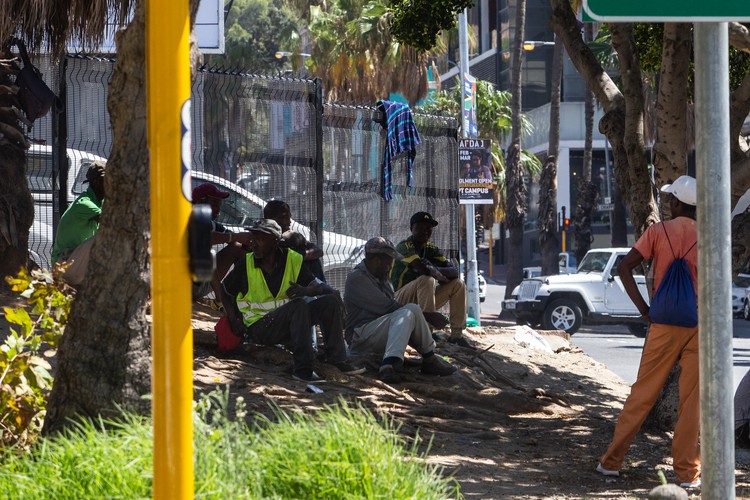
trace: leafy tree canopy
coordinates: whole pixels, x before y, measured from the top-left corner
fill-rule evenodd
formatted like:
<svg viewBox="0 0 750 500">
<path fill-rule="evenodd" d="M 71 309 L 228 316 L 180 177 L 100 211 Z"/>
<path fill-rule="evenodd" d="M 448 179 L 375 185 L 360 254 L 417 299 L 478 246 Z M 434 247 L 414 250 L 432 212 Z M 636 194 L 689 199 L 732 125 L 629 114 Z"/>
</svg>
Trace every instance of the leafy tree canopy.
<svg viewBox="0 0 750 500">
<path fill-rule="evenodd" d="M 300 41 L 299 33 L 301 21 L 292 9 L 271 0 L 234 0 L 226 17 L 225 54 L 212 56 L 209 63 L 234 67 L 238 67 L 260 73 L 275 72 L 279 67 L 279 63 L 275 56 L 276 51 L 286 51 L 293 52 L 299 49 Z"/>
<path fill-rule="evenodd" d="M 642 71 L 654 75 L 660 74 L 663 44 L 664 23 L 634 23 L 633 28 L 633 35 L 637 48 Z M 750 70 L 750 55 L 740 50 L 730 47 L 729 52 L 729 76 L 730 90 L 734 90 L 738 87 Z M 601 43 L 610 43 L 609 31 L 605 25 L 598 38 Z M 692 96 L 694 69 L 694 63 L 691 59 L 688 85 Z M 614 51 L 609 47 L 607 51 L 614 56 Z"/>
<path fill-rule="evenodd" d="M 440 31 L 450 29 L 455 26 L 457 15 L 465 9 L 474 6 L 473 0 L 391 0 L 390 5 L 393 15 L 390 27 L 390 31 L 394 38 L 402 43 L 413 47 L 421 51 L 427 51 L 433 48 L 437 42 L 437 36 Z"/>
</svg>

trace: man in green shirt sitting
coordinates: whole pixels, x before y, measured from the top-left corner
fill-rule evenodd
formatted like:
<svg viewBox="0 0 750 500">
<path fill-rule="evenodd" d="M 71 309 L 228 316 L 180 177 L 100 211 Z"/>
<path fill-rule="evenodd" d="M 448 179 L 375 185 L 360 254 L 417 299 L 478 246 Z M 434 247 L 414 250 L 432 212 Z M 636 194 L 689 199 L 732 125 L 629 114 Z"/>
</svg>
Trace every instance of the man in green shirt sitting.
<svg viewBox="0 0 750 500">
<path fill-rule="evenodd" d="M 417 212 L 410 219 L 411 236 L 398 244 L 396 250 L 404 256 L 404 260 L 396 261 L 391 273 L 391 281 L 395 292 L 395 298 L 400 304 L 417 303 L 424 312 L 435 312 L 448 302 L 450 311 L 450 335 L 448 341 L 464 347 L 472 347 L 462 335 L 466 324 L 466 289 L 457 269 L 449 262 L 438 247 L 430 241 L 434 227 L 439 224 L 428 212 Z"/>
<path fill-rule="evenodd" d="M 95 235 L 98 229 L 105 194 L 104 181 L 106 162 L 101 160 L 96 160 L 90 165 L 86 174 L 86 182 L 90 183 L 88 189 L 79 196 L 67 209 L 62 216 L 59 223 L 52 252 L 52 264 L 59 262 L 68 266 L 64 272 L 63 277 L 70 284 L 76 286 L 83 282 L 88 264 L 91 249 L 95 240 Z"/>
</svg>

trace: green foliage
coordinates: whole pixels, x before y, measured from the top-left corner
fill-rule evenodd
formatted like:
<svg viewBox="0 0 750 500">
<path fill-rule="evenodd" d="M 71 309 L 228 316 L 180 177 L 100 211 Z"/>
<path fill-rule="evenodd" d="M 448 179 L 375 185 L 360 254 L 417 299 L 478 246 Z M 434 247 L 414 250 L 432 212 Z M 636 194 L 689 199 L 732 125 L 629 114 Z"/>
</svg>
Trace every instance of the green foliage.
<svg viewBox="0 0 750 500">
<path fill-rule="evenodd" d="M 0 444 L 4 447 L 24 447 L 33 442 L 40 429 L 46 405 L 46 399 L 52 384 L 51 367 L 48 361 L 39 355 L 43 345 L 50 347 L 43 353 L 48 357 L 53 356 L 64 330 L 73 297 L 71 289 L 58 277 L 53 277 L 49 272 L 33 271 L 31 275 L 23 268 L 16 278 L 5 277 L 14 292 L 21 292 L 33 307 L 31 312 L 37 317 L 34 321 L 24 308 L 3 308 L 6 321 L 18 328 L 12 328 L 0 348 Z"/>
<path fill-rule="evenodd" d="M 634 23 L 633 28 L 633 34 L 642 71 L 646 74 L 652 76 L 651 81 L 656 82 L 654 76 L 659 74 L 661 67 L 661 62 L 663 45 L 664 23 Z M 736 90 L 750 70 L 750 55 L 740 50 L 729 47 L 729 77 L 730 91 Z M 617 67 L 616 55 L 611 45 L 611 35 L 606 24 L 600 31 L 595 42 L 590 44 L 595 55 L 604 68 Z M 694 62 L 692 56 L 689 65 L 688 85 L 689 95 L 692 96 L 694 85 Z"/>
<path fill-rule="evenodd" d="M 479 133 L 479 137 L 492 140 L 492 156 L 496 179 L 500 187 L 504 186 L 504 155 L 500 145 L 509 137 L 512 127 L 512 111 L 511 104 L 512 96 L 510 92 L 497 90 L 492 82 L 481 80 L 477 80 L 477 117 Z M 418 109 L 428 113 L 440 114 L 454 116 L 462 123 L 461 114 L 462 90 L 459 85 L 450 90 L 435 93 L 430 101 Z M 535 156 L 524 151 L 521 157 L 522 164 L 529 174 L 536 175 L 541 171 L 541 164 Z M 523 134 L 531 133 L 531 125 L 523 114 L 521 119 Z"/>
<path fill-rule="evenodd" d="M 221 55 L 210 55 L 207 64 L 241 68 L 260 73 L 276 73 L 280 68 L 280 61 L 275 58 L 276 51 L 299 52 L 300 46 L 300 19 L 293 11 L 280 3 L 269 0 L 234 0 L 225 20 L 225 53 Z"/>
<path fill-rule="evenodd" d="M 252 428 L 244 423 L 245 403 L 238 397 L 234 419 L 229 418 L 228 392 L 216 391 L 205 396 L 196 404 L 194 413 L 195 443 L 195 497 L 200 499 L 289 498 L 418 498 L 430 499 L 458 497 L 458 484 L 440 476 L 440 470 L 425 464 L 424 455 L 417 452 L 418 440 L 408 448 L 388 421 L 379 421 L 365 409 L 343 403 L 335 407 L 327 407 L 316 415 L 306 415 L 299 411 L 286 412 L 276 408 L 273 419 L 259 418 Z M 63 498 L 150 498 L 152 494 L 152 427 L 149 421 L 133 415 L 127 415 L 115 421 L 82 422 L 53 438 L 38 441 L 31 454 L 19 455 L 4 451 L 0 459 L 0 498 L 58 499 Z"/>
<path fill-rule="evenodd" d="M 391 0 L 390 5 L 393 15 L 390 27 L 391 34 L 400 42 L 413 47 L 421 51 L 428 51 L 436 45 L 438 33 L 443 30 L 448 30 L 455 26 L 457 15 L 465 9 L 474 6 L 473 0 Z"/>
</svg>

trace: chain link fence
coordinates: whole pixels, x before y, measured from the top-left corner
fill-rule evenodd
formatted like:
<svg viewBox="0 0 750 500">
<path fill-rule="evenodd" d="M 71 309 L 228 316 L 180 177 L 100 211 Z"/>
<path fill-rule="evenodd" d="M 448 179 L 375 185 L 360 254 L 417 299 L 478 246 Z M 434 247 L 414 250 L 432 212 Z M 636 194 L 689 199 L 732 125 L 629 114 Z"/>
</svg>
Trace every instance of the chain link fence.
<svg viewBox="0 0 750 500">
<path fill-rule="evenodd" d="M 261 76 L 244 72 L 202 67 L 194 76 L 191 100 L 194 185 L 210 181 L 229 193 L 220 221 L 240 229 L 261 216 L 265 202 L 275 199 L 289 203 L 295 223 L 292 228 L 323 247 L 325 276 L 332 285 L 342 290 L 347 272 L 362 259 L 364 241 L 379 234 L 397 242 L 410 235 L 409 218 L 415 211 L 429 211 L 440 223 L 432 238 L 451 257 L 458 257 L 459 244 L 457 180 L 458 176 L 457 123 L 454 118 L 417 114 L 413 115 L 422 140 L 413 165 L 413 187 L 407 187 L 407 162 L 404 156 L 393 161 L 393 199 L 387 202 L 381 197 L 382 167 L 386 136 L 382 114 L 375 106 L 352 106 L 324 102 L 320 80 Z M 107 89 L 114 65 L 114 59 L 70 55 L 58 66 L 36 61 L 48 82 L 64 101 L 64 110 L 57 115 L 50 114 L 35 123 L 32 134 L 47 162 L 35 168 L 31 189 L 46 193 L 46 206 L 40 196 L 37 200 L 38 213 L 45 217 L 30 245 L 37 256 L 49 255 L 57 222 L 65 206 L 80 192 L 75 177 L 85 174 L 85 162 L 98 157 L 108 158 L 113 144 L 107 107 Z M 68 162 L 61 162 L 62 144 L 66 144 Z M 48 265 L 48 259 L 41 258 L 42 265 Z"/>
</svg>

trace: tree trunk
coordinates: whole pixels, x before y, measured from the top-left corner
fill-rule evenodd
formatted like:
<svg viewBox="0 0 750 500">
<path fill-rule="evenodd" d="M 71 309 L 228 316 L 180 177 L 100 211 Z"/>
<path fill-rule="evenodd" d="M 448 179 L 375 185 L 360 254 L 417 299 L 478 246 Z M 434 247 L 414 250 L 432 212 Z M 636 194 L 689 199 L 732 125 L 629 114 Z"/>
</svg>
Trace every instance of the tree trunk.
<svg viewBox="0 0 750 500">
<path fill-rule="evenodd" d="M 548 154 L 540 179 L 539 212 L 537 226 L 539 230 L 539 239 L 542 256 L 542 275 L 559 274 L 559 265 L 558 254 L 560 247 L 557 235 L 558 231 L 557 216 L 557 160 L 559 156 L 560 126 L 560 100 L 563 57 L 563 42 L 556 37 L 554 46 L 552 72 L 552 88 L 550 110 L 549 139 Z"/>
<path fill-rule="evenodd" d="M 658 213 L 653 193 L 648 167 L 644 137 L 644 110 L 643 83 L 641 77 L 640 64 L 632 33 L 632 25 L 627 23 L 614 23 L 609 25 L 612 31 L 612 43 L 618 55 L 624 96 L 626 101 L 625 114 L 625 127 L 623 143 L 629 165 L 628 174 L 628 183 L 623 183 L 619 186 L 629 186 L 628 196 L 624 197 L 629 208 L 636 239 L 651 225 L 659 220 Z"/>
<path fill-rule="evenodd" d="M 147 412 L 150 406 L 143 396 L 150 393 L 150 325 L 146 317 L 150 278 L 149 246 L 150 236 L 149 171 L 146 135 L 146 96 L 144 3 L 139 1 L 133 20 L 127 28 L 117 34 L 117 59 L 108 92 L 108 109 L 111 118 L 113 145 L 105 179 L 106 200 L 85 280 L 72 307 L 69 323 L 59 349 L 59 363 L 44 425 L 44 433 L 56 432 L 69 424 L 67 420 L 74 417 L 117 416 L 119 412 L 117 406 L 134 412 Z"/>
<path fill-rule="evenodd" d="M 612 220 L 611 245 L 614 247 L 628 247 L 627 219 L 626 208 L 623 202 L 619 187 L 615 187 L 612 199 L 613 203 Z"/>
<path fill-rule="evenodd" d="M 591 225 L 592 214 L 598 204 L 599 196 L 598 189 L 592 182 L 593 140 L 593 132 L 595 105 L 594 95 L 590 88 L 586 85 L 584 101 L 585 133 L 582 177 L 579 181 L 577 203 L 573 214 L 573 221 L 575 240 L 575 255 L 577 262 L 581 261 L 590 248 L 593 241 L 593 233 Z M 591 23 L 585 23 L 584 28 L 584 36 L 587 43 L 593 40 L 593 28 Z"/>
<path fill-rule="evenodd" d="M 659 187 L 674 180 L 678 177 L 687 173 L 687 132 L 688 74 L 692 44 L 692 30 L 690 24 L 666 23 L 664 27 L 662 61 L 659 81 L 658 98 L 656 109 L 656 120 L 657 138 L 653 148 L 654 154 L 655 185 Z"/>
<path fill-rule="evenodd" d="M 132 22 L 116 35 L 117 60 L 108 92 L 108 109 L 111 119 L 113 145 L 105 179 L 106 200 L 85 280 L 72 307 L 69 321 L 58 352 L 58 366 L 43 430 L 47 434 L 62 430 L 72 417 L 118 417 L 121 409 L 144 413 L 150 410 L 150 403 L 143 398 L 150 393 L 151 360 L 150 355 L 150 324 L 146 317 L 150 286 L 150 180 L 146 130 L 145 11 L 144 2 L 138 2 Z M 191 68 L 195 68 L 199 55 L 195 40 L 191 35 Z M 194 23 L 199 1 L 191 0 L 190 17 Z"/>
<path fill-rule="evenodd" d="M 525 34 L 526 0 L 519 0 L 516 7 L 515 26 L 514 55 L 512 70 L 512 124 L 511 143 L 508 149 L 506 165 L 506 200 L 507 204 L 506 221 L 510 234 L 505 299 L 510 298 L 513 289 L 522 281 L 524 221 L 527 209 L 526 202 L 526 187 L 524 182 L 522 166 L 520 161 L 521 143 L 522 83 L 521 72 L 523 61 L 523 42 Z"/>
<path fill-rule="evenodd" d="M 18 89 L 15 85 L 15 77 L 20 71 L 10 50 L 10 40 L 5 40 L 0 51 L 4 62 L 0 66 L 0 122 L 0 172 L 3 187 L 0 191 L 0 278 L 11 275 L 15 276 L 20 268 L 28 265 L 28 248 L 29 230 L 34 220 L 34 202 L 29 189 L 26 177 L 26 152 L 28 145 L 24 136 L 23 123 L 28 123 L 21 110 L 16 94 Z M 0 287 L 5 287 L 5 280 L 0 280 Z"/>
<path fill-rule="evenodd" d="M 598 189 L 591 181 L 584 179 L 580 179 L 578 183 L 578 195 L 573 222 L 575 230 L 575 253 L 576 261 L 580 263 L 585 255 L 589 251 L 594 238 L 591 223 L 591 215 L 596 208 L 599 201 L 599 194 Z"/>
</svg>

